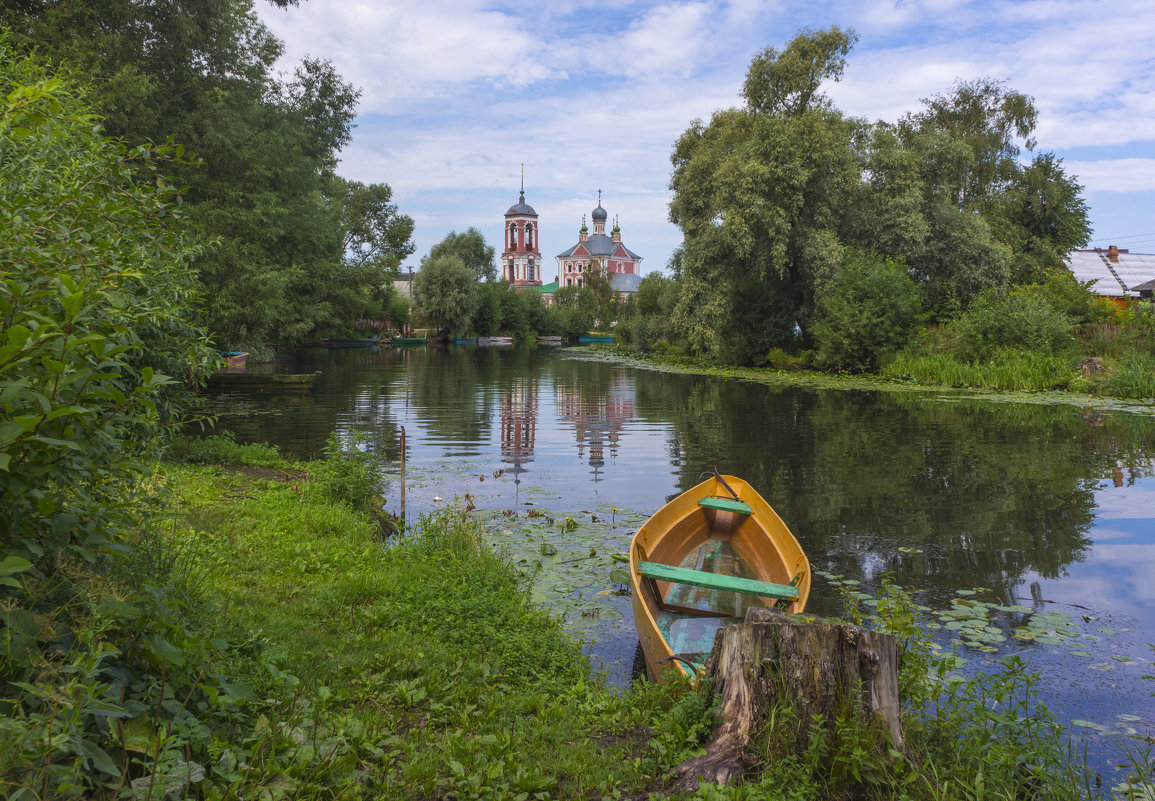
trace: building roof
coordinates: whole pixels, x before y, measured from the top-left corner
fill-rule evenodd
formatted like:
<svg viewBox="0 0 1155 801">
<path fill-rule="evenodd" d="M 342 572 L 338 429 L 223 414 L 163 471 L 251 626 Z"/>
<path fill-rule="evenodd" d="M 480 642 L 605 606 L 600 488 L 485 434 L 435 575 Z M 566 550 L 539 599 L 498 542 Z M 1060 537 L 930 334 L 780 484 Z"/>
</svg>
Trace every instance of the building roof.
<svg viewBox="0 0 1155 801">
<path fill-rule="evenodd" d="M 1155 280 L 1155 254 L 1136 254 L 1124 249 L 1118 249 L 1118 262 L 1112 262 L 1106 250 L 1072 250 L 1064 259 L 1065 265 L 1080 282 L 1091 282 L 1091 291 L 1100 296 L 1113 297 L 1137 297 L 1140 286 Z"/>
<path fill-rule="evenodd" d="M 620 243 L 614 243 L 611 237 L 604 234 L 594 234 L 583 242 L 580 241 L 560 254 L 555 258 L 567 258 L 572 256 L 583 246 L 590 256 L 611 256 L 619 244 L 631 259 L 640 260 L 640 256 L 630 250 Z"/>
<path fill-rule="evenodd" d="M 610 275 L 610 286 L 612 291 L 617 292 L 637 292 L 642 279 L 641 275 L 626 273 L 615 273 Z"/>
<path fill-rule="evenodd" d="M 521 190 L 518 204 L 512 205 L 505 214 L 506 217 L 520 215 L 538 217 L 536 212 L 532 207 L 525 203 L 524 190 Z"/>
<path fill-rule="evenodd" d="M 594 220 L 600 220 L 605 221 L 608 217 L 608 212 L 600 205 L 600 197 L 598 205 L 592 212 L 591 217 Z"/>
<path fill-rule="evenodd" d="M 535 292 L 545 294 L 551 294 L 559 290 L 559 281 L 556 280 L 548 284 L 527 286 L 522 289 L 522 291 L 531 292 Z"/>
</svg>

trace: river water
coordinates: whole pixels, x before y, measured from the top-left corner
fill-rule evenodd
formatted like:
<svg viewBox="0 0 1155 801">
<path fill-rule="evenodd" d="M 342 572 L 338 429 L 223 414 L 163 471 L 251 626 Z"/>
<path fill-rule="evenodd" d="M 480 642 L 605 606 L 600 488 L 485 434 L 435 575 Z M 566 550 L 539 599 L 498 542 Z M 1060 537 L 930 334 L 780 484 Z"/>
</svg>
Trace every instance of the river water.
<svg viewBox="0 0 1155 801">
<path fill-rule="evenodd" d="M 1155 636 L 1155 415 L 1087 410 L 1057 403 L 1007 403 L 949 392 L 819 389 L 658 372 L 601 361 L 581 350 L 516 347 L 305 350 L 281 356 L 274 369 L 287 372 L 322 371 L 313 393 L 216 398 L 222 424 L 243 441 L 270 441 L 300 459 L 319 455 L 331 431 L 380 455 L 387 508 L 401 512 L 400 433 L 406 433 L 405 515 L 410 519 L 442 507 L 471 505 L 494 543 L 536 578 L 536 594 L 573 629 L 613 685 L 628 683 L 636 642 L 628 601 L 610 575 L 638 523 L 720 461 L 721 471 L 745 478 L 772 504 L 800 541 L 817 573 L 807 611 L 831 615 L 889 574 L 924 606 L 938 641 L 967 660 L 962 670 L 994 668 L 1002 657 L 1021 656 L 1041 675 L 1041 697 L 1089 748 L 1090 759 L 1105 770 L 1117 756 L 1108 741 L 1114 735 L 1155 730 L 1153 665 Z"/>
</svg>

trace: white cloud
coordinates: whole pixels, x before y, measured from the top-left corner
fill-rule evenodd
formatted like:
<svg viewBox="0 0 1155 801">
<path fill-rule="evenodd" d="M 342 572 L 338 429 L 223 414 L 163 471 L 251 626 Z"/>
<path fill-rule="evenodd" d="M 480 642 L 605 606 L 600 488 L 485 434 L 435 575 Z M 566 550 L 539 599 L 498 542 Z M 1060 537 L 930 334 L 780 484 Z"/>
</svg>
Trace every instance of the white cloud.
<svg viewBox="0 0 1155 801">
<path fill-rule="evenodd" d="M 565 219 L 543 221 L 543 247 L 559 252 L 600 188 L 624 202 L 610 211 L 624 214 L 638 237 L 652 238 L 646 266 L 660 266 L 679 242 L 678 233 L 666 220 L 671 146 L 691 120 L 737 104 L 749 58 L 765 46 L 783 47 L 800 27 L 853 26 L 862 38 L 849 56 L 844 82 L 825 88 L 839 107 L 856 116 L 892 120 L 920 106 L 919 98 L 946 91 L 960 78 L 995 77 L 1036 98 L 1040 112 L 1039 148 L 1058 150 L 1091 193 L 1124 193 L 1151 189 L 1155 144 L 1155 70 L 1149 55 L 1155 48 L 1155 19 L 1146 0 L 1037 0 L 1009 3 L 996 0 L 831 0 L 805 4 L 751 0 L 620 0 L 550 3 L 537 8 L 478 0 L 432 0 L 416 4 L 380 4 L 362 0 L 310 0 L 286 11 L 261 6 L 259 13 L 286 43 L 289 63 L 306 53 L 332 59 L 343 76 L 364 88 L 359 126 L 343 159 L 341 173 L 359 180 L 390 183 L 403 210 L 419 219 L 421 229 L 459 215 L 448 227 L 465 228 L 475 220 L 496 219 L 515 198 L 519 163 L 525 161 L 532 196 Z M 1117 212 L 1100 214 L 1110 226 L 1124 232 L 1136 225 Z M 1127 152 L 1106 152 L 1108 145 L 1127 146 Z M 545 239 L 556 224 L 560 242 Z M 572 198 L 572 207 L 552 207 Z"/>
<path fill-rule="evenodd" d="M 1124 158 L 1122 159 L 1106 159 L 1098 161 L 1065 161 L 1063 167 L 1067 173 L 1075 176 L 1088 192 L 1134 192 L 1155 190 L 1155 158 Z M 1151 501 L 1155 504 L 1155 496 Z"/>
</svg>

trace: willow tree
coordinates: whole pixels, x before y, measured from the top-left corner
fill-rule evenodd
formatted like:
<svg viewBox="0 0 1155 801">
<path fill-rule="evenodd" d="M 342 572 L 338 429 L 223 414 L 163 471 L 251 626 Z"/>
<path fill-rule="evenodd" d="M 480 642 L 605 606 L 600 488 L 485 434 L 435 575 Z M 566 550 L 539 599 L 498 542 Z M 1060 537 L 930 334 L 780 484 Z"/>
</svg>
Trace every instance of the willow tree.
<svg viewBox="0 0 1155 801">
<path fill-rule="evenodd" d="M 839 214 L 861 173 L 851 141 L 860 124 L 842 115 L 818 89 L 822 81 L 840 79 L 855 34 L 836 28 L 802 32 L 781 51 L 769 47 L 752 59 L 743 90 L 746 106 L 716 112 L 708 125 L 695 120 L 674 146 L 670 218 L 684 233 L 681 267 L 682 295 L 674 320 L 691 348 L 728 361 L 748 362 L 809 327 L 816 287 L 843 259 L 838 233 Z"/>
</svg>

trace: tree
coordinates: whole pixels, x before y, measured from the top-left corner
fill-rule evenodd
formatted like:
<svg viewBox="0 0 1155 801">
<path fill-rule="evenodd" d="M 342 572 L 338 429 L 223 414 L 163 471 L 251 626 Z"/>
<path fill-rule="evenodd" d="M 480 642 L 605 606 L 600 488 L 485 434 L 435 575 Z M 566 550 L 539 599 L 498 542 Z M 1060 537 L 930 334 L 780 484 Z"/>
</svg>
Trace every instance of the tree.
<svg viewBox="0 0 1155 801">
<path fill-rule="evenodd" d="M 606 328 L 616 317 L 617 300 L 610 283 L 610 276 L 606 267 L 606 259 L 602 257 L 590 257 L 589 263 L 583 274 L 583 284 L 592 294 L 596 301 L 596 317 L 595 324 L 602 328 Z"/>
<path fill-rule="evenodd" d="M 716 112 L 707 126 L 696 120 L 674 145 L 671 220 L 683 230 L 684 241 L 680 265 L 684 292 L 674 320 L 691 348 L 728 361 L 753 362 L 766 343 L 791 337 L 797 327 L 807 336 L 817 283 L 841 263 L 840 214 L 862 171 L 851 143 L 859 124 L 842 116 L 816 88 L 823 80 L 838 78 L 855 34 L 834 28 L 800 33 L 782 52 L 767 48 L 752 61 L 743 91 L 747 107 Z"/>
<path fill-rule="evenodd" d="M 554 295 L 554 300 L 550 310 L 554 320 L 553 327 L 559 331 L 559 335 L 572 339 L 587 333 L 593 327 L 597 311 L 597 301 L 593 294 L 584 287 L 566 286 L 560 288 Z"/>
<path fill-rule="evenodd" d="M 358 92 L 324 60 L 305 58 L 285 80 L 274 69 L 283 47 L 253 14 L 251 0 L 205 0 L 193 3 L 137 3 L 130 0 L 66 0 L 56 3 L 30 2 L 3 14 L 16 36 L 91 80 L 90 97 L 104 116 L 105 132 L 134 141 L 164 141 L 172 135 L 200 160 L 200 165 L 166 164 L 169 180 L 188 187 L 185 200 L 189 216 L 220 243 L 195 263 L 206 302 L 206 321 L 221 347 L 261 351 L 267 341 L 294 341 L 349 325 L 354 318 L 384 307 L 382 269 L 408 252 L 412 222 L 390 206 L 388 186 L 343 185 L 335 175 L 336 155 L 349 140 Z"/>
<path fill-rule="evenodd" d="M 478 304 L 479 295 L 474 273 L 456 256 L 441 256 L 436 258 L 425 257 L 422 261 L 420 270 L 414 275 L 412 288 L 415 311 L 435 328 L 438 336 L 466 331 Z"/>
<path fill-rule="evenodd" d="M 461 234 L 452 231 L 440 242 L 433 246 L 429 254 L 430 258 L 451 255 L 459 257 L 468 268 L 474 271 L 479 281 L 494 282 L 496 278 L 495 248 L 487 244 L 482 234 L 475 227 L 471 227 Z"/>
</svg>

